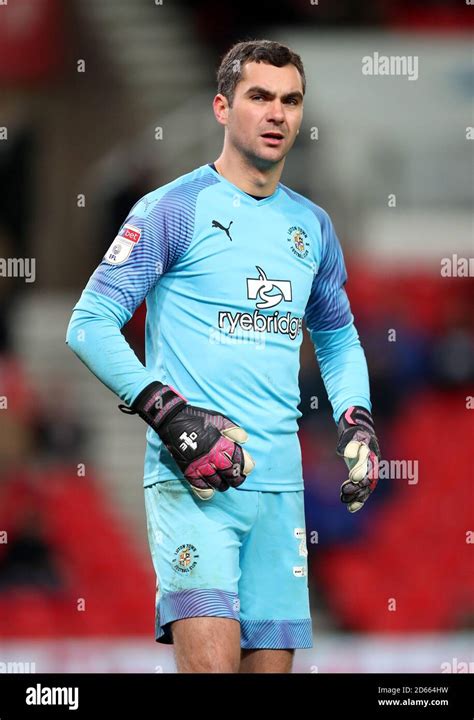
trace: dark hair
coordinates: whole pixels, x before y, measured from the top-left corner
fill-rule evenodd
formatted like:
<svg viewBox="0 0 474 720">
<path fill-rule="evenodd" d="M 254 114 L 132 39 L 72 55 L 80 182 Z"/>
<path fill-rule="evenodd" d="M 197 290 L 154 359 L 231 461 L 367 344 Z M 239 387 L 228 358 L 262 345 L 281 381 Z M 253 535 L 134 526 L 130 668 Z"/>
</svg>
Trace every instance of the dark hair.
<svg viewBox="0 0 474 720">
<path fill-rule="evenodd" d="M 288 64 L 294 64 L 301 76 L 304 96 L 306 87 L 306 81 L 303 64 L 299 55 L 294 52 L 288 47 L 277 42 L 263 39 L 239 42 L 230 48 L 222 59 L 217 74 L 217 92 L 223 95 L 227 98 L 230 107 L 232 107 L 236 86 L 242 78 L 244 64 L 248 62 L 264 62 L 278 67 L 282 67 Z"/>
</svg>

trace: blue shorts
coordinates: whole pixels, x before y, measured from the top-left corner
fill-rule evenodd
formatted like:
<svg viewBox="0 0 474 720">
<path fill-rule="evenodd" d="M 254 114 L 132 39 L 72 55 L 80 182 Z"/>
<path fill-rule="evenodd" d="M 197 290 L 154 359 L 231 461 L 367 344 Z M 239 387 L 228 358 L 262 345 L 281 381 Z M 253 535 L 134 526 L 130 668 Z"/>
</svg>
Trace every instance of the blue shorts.
<svg viewBox="0 0 474 720">
<path fill-rule="evenodd" d="M 231 488 L 223 493 L 216 492 L 210 500 L 204 501 L 196 497 L 185 480 L 168 480 L 145 488 L 145 502 L 150 548 L 157 577 L 156 616 L 156 641 L 169 644 L 173 642 L 170 624 L 176 620 L 190 617 L 209 616 L 231 618 L 240 622 L 242 648 L 261 648 L 284 649 L 312 647 L 312 631 L 309 602 L 307 560 L 303 490 L 279 492 L 251 491 Z"/>
</svg>

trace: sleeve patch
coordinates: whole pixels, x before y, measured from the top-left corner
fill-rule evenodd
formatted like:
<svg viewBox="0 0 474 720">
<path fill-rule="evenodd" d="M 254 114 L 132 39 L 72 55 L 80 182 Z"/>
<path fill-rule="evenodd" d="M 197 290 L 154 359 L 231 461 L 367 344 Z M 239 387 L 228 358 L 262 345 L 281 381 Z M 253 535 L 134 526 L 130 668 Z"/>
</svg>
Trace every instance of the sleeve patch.
<svg viewBox="0 0 474 720">
<path fill-rule="evenodd" d="M 128 259 L 133 249 L 140 239 L 142 231 L 138 228 L 129 224 L 125 224 L 111 244 L 104 257 L 104 259 L 107 263 L 115 265 L 121 264 Z"/>
</svg>

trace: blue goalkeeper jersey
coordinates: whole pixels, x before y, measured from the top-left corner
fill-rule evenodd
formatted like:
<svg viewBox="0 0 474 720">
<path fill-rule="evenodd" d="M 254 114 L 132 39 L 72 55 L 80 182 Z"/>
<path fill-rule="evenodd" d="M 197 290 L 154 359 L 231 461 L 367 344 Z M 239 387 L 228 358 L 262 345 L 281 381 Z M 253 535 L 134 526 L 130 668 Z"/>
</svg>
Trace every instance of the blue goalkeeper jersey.
<svg viewBox="0 0 474 720">
<path fill-rule="evenodd" d="M 341 248 L 327 213 L 308 199 L 280 183 L 273 194 L 260 200 L 244 192 L 206 164 L 147 194 L 135 204 L 86 287 L 76 309 L 106 315 L 122 327 L 146 297 L 146 374 L 131 382 L 124 362 L 109 383 L 106 375 L 113 372 L 113 345 L 107 353 L 111 361 L 101 373 L 94 367 L 104 361 L 104 350 L 90 343 L 85 362 L 107 384 L 129 403 L 153 379 L 171 385 L 192 404 L 221 412 L 246 429 L 250 437 L 245 446 L 257 464 L 241 490 L 300 490 L 303 486 L 300 445 L 297 436 L 300 398 L 298 380 L 303 318 L 325 364 L 323 377 L 337 418 L 351 403 L 370 407 L 366 364 L 358 339 L 344 286 L 347 277 Z M 146 485 L 183 476 L 156 432 L 148 427 L 144 479 Z M 339 371 L 337 361 L 350 345 L 352 355 Z M 130 362 L 138 362 L 130 348 Z"/>
</svg>

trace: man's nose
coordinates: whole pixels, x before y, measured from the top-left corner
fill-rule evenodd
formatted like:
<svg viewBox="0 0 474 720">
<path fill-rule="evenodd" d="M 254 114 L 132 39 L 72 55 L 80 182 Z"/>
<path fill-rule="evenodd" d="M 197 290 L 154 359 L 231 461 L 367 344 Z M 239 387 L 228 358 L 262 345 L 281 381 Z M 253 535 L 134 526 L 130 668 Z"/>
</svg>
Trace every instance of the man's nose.
<svg viewBox="0 0 474 720">
<path fill-rule="evenodd" d="M 270 119 L 276 120 L 280 122 L 284 121 L 284 109 L 281 100 L 276 99 L 271 103 L 269 104 L 268 109 L 267 118 Z"/>
</svg>

